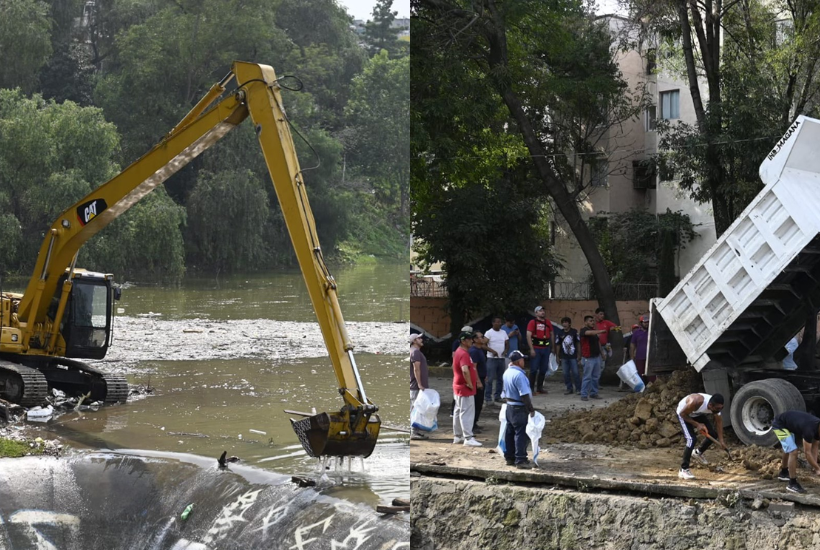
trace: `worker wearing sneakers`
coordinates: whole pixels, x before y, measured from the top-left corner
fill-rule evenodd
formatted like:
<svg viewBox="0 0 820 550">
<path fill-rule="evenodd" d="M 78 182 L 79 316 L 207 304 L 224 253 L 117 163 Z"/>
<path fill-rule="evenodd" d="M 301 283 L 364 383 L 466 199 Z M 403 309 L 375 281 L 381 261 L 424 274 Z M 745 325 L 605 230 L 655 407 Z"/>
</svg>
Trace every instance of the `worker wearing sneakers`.
<svg viewBox="0 0 820 550">
<path fill-rule="evenodd" d="M 818 449 L 820 445 L 820 419 L 811 414 L 799 411 L 788 411 L 775 417 L 772 427 L 783 449 L 781 468 L 778 479 L 782 481 L 790 481 L 786 490 L 796 493 L 805 493 L 806 491 L 798 482 L 796 478 L 797 454 L 802 441 L 802 446 L 808 462 L 815 474 L 820 475 L 820 466 L 818 466 Z"/>
<path fill-rule="evenodd" d="M 478 377 L 476 365 L 472 360 L 469 353 L 469 348 L 473 345 L 474 336 L 473 332 L 462 332 L 459 337 L 460 345 L 455 351 L 453 359 L 453 389 L 455 404 L 453 416 L 453 422 L 454 444 L 462 443 L 466 446 L 483 446 L 473 437 L 473 430 L 475 415 L 475 398 L 477 391 L 483 389 L 481 382 Z"/>
<path fill-rule="evenodd" d="M 690 461 L 693 451 L 696 458 L 704 464 L 709 464 L 703 455 L 712 442 L 709 438 L 705 439 L 698 449 L 694 451 L 697 434 L 709 435 L 717 438 L 720 444 L 725 447 L 723 432 L 721 412 L 724 406 L 724 397 L 720 394 L 713 395 L 698 393 L 694 393 L 683 398 L 679 403 L 676 410 L 678 419 L 682 427 L 686 442 L 681 468 L 678 475 L 682 479 L 695 479 L 690 470 Z M 707 417 L 708 414 L 713 414 L 715 423 L 716 431 Z"/>
<path fill-rule="evenodd" d="M 507 465 L 514 465 L 518 468 L 523 469 L 531 468 L 532 464 L 527 458 L 527 447 L 529 439 L 526 430 L 529 416 L 534 416 L 535 411 L 531 398 L 532 393 L 530 383 L 524 368 L 524 355 L 518 350 L 509 353 L 510 364 L 503 376 L 504 396 L 506 396 L 506 415 L 507 425 L 505 435 L 505 457 Z"/>
</svg>

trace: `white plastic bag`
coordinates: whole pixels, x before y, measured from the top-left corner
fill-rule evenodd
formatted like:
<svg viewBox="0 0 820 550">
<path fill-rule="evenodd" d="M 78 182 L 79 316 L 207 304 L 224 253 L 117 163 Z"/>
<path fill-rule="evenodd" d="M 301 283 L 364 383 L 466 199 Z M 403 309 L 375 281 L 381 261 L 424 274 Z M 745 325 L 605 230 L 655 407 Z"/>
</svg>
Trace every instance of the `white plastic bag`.
<svg viewBox="0 0 820 550">
<path fill-rule="evenodd" d="M 638 374 L 636 366 L 633 360 L 630 360 L 617 370 L 617 376 L 626 384 L 636 392 L 643 392 L 645 386 L 639 374 Z"/>
<path fill-rule="evenodd" d="M 554 353 L 549 354 L 549 365 L 548 369 L 547 376 L 552 376 L 558 369 L 558 362 L 556 357 Z"/>
<path fill-rule="evenodd" d="M 537 459 L 540 448 L 540 440 L 545 424 L 545 418 L 541 413 L 536 411 L 533 416 L 528 416 L 527 426 L 525 430 L 530 439 L 533 450 L 533 461 L 535 465 L 538 465 Z"/>
<path fill-rule="evenodd" d="M 497 449 L 500 454 L 504 455 L 506 451 L 505 437 L 507 426 L 506 413 L 507 409 L 507 405 L 503 404 L 500 411 L 499 416 L 500 426 Z"/>
<path fill-rule="evenodd" d="M 440 396 L 436 391 L 428 388 L 418 394 L 411 411 L 411 427 L 427 432 L 435 431 L 438 427 L 437 422 L 437 416 L 440 405 Z"/>
</svg>

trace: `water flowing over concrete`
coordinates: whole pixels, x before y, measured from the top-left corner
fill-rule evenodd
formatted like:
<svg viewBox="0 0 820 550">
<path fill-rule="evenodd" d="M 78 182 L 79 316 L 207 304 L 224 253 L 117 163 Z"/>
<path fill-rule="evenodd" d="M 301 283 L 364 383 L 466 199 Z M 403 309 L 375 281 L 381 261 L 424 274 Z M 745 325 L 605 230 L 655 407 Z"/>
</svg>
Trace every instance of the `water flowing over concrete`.
<svg viewBox="0 0 820 550">
<path fill-rule="evenodd" d="M 332 481 L 319 479 L 317 487 L 299 488 L 289 481 L 291 477 L 241 465 L 232 465 L 226 470 L 219 470 L 215 459 L 172 453 L 93 452 L 62 459 L 39 457 L 0 460 L 0 549 L 76 550 L 99 549 L 245 549 L 268 548 L 303 550 L 331 548 L 346 549 L 380 548 L 397 550 L 409 547 L 409 520 L 407 514 L 383 517 L 366 507 L 323 495 L 324 487 L 332 486 Z M 194 504 L 186 520 L 181 518 L 188 504 Z"/>
</svg>

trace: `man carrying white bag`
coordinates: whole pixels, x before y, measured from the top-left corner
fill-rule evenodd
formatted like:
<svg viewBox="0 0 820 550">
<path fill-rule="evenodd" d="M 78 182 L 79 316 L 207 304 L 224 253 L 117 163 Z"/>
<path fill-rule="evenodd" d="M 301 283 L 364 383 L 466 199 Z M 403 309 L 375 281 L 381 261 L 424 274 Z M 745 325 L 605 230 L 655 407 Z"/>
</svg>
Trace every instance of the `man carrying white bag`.
<svg viewBox="0 0 820 550">
<path fill-rule="evenodd" d="M 504 439 L 504 454 L 507 465 L 514 465 L 520 469 L 528 469 L 534 465 L 527 458 L 527 445 L 530 439 L 527 433 L 528 420 L 536 414 L 531 398 L 532 393 L 528 377 L 524 369 L 524 355 L 519 351 L 514 351 L 509 354 L 510 364 L 503 376 L 504 392 L 506 399 L 506 427 Z M 537 453 L 537 442 L 534 441 L 534 447 Z"/>
<path fill-rule="evenodd" d="M 428 367 L 426 358 L 421 351 L 423 344 L 422 334 L 416 333 L 409 335 L 408 340 L 411 348 L 410 359 L 410 395 L 413 406 L 411 412 L 411 420 L 412 430 L 411 439 L 428 439 L 424 432 L 430 432 L 437 429 L 437 415 L 440 404 L 440 399 L 438 393 L 428 387 Z"/>
</svg>

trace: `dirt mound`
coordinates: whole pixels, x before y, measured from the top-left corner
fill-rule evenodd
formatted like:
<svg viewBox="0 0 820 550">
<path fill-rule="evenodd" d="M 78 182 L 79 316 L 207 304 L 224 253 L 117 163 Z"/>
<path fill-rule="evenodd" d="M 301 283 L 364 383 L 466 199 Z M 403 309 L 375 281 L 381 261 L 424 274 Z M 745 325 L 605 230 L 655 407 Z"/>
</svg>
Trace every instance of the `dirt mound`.
<svg viewBox="0 0 820 550">
<path fill-rule="evenodd" d="M 674 372 L 671 376 L 659 379 L 648 386 L 644 393 L 629 395 L 607 407 L 570 413 L 553 419 L 547 428 L 547 443 L 565 442 L 602 444 L 640 448 L 682 446 L 683 434 L 675 412 L 679 401 L 688 394 L 703 391 L 701 380 L 697 373 L 689 369 Z M 779 472 L 781 452 L 777 449 L 741 446 L 729 429 L 724 438 L 732 450 L 732 461 L 721 451 L 710 453 L 710 470 L 732 465 L 734 470 L 740 463 L 745 470 L 758 472 L 764 479 L 772 479 Z"/>
<path fill-rule="evenodd" d="M 595 443 L 614 445 L 631 445 L 639 448 L 666 447 L 679 443 L 682 437 L 680 426 L 676 419 L 675 410 L 680 399 L 691 393 L 703 391 L 699 376 L 689 369 L 674 372 L 671 376 L 662 378 L 649 385 L 644 393 L 629 395 L 608 407 L 572 413 L 552 420 L 547 430 L 548 441 Z"/>
</svg>

